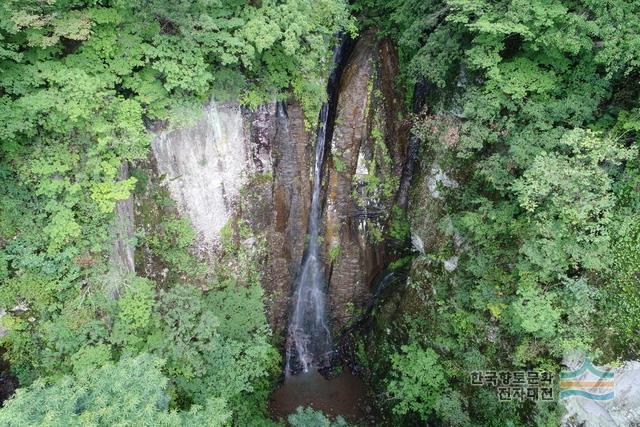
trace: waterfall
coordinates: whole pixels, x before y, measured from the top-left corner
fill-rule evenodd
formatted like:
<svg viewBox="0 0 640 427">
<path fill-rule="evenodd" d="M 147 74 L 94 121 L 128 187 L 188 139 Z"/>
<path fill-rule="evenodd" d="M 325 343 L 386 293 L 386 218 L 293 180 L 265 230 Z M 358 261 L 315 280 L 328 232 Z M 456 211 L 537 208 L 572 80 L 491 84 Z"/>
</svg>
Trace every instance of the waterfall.
<svg viewBox="0 0 640 427">
<path fill-rule="evenodd" d="M 304 259 L 294 298 L 294 307 L 289 327 L 289 342 L 287 358 L 287 373 L 291 372 L 291 360 L 300 365 L 306 373 L 312 365 L 320 364 L 323 360 L 328 359 L 331 351 L 331 338 L 326 316 L 326 304 L 325 281 L 322 261 L 320 260 L 319 235 L 321 208 L 320 201 L 321 179 L 321 172 L 324 158 L 329 106 L 325 103 L 321 109 L 316 144 L 312 198 L 308 230 L 309 237 L 307 253 Z"/>
<path fill-rule="evenodd" d="M 334 50 L 333 69 L 329 77 L 327 87 L 328 101 L 323 104 L 320 111 L 316 139 L 311 207 L 308 226 L 308 244 L 296 285 L 293 301 L 292 313 L 290 318 L 286 354 L 286 375 L 296 373 L 301 369 L 307 373 L 311 367 L 322 367 L 329 364 L 332 352 L 331 336 L 326 311 L 326 283 L 323 263 L 320 252 L 320 227 L 322 208 L 320 197 L 321 191 L 321 175 L 327 142 L 331 137 L 341 71 L 341 64 L 349 41 L 344 37 Z"/>
</svg>

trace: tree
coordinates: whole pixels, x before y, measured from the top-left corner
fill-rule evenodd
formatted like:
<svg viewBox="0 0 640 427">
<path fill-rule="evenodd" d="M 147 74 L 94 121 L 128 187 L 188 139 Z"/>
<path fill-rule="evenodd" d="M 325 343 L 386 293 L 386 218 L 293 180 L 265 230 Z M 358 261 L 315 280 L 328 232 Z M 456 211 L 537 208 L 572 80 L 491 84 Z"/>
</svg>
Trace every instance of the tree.
<svg viewBox="0 0 640 427">
<path fill-rule="evenodd" d="M 53 383 L 41 378 L 28 387 L 17 390 L 16 394 L 0 410 L 0 423 L 7 426 L 49 425 L 54 426 L 79 426 L 92 425 L 101 426 L 124 425 L 156 426 L 201 425 L 221 426 L 229 424 L 230 414 L 223 399 L 209 399 L 204 407 L 194 406 L 189 412 L 179 412 L 168 409 L 169 397 L 167 393 L 168 381 L 161 371 L 162 360 L 148 354 L 142 354 L 134 358 L 125 359 L 115 364 L 108 363 L 101 367 L 80 372 L 72 376 L 64 376 Z"/>
<path fill-rule="evenodd" d="M 295 413 L 289 415 L 287 419 L 290 425 L 294 427 L 347 427 L 348 425 L 344 419 L 339 415 L 334 421 L 330 420 L 327 416 L 320 411 L 317 411 L 310 407 L 302 408 L 303 407 L 298 407 Z"/>
<path fill-rule="evenodd" d="M 426 89 L 425 109 L 415 120 L 413 132 L 423 140 L 422 165 L 436 164 L 460 184 L 454 189 L 442 189 L 442 200 L 434 200 L 418 186 L 413 198 L 412 231 L 433 246 L 429 254 L 417 256 L 410 271 L 409 287 L 396 308 L 399 313 L 390 326 L 385 324 L 375 341 L 385 359 L 371 362 L 399 400 L 389 408 L 408 417 L 422 410 L 438 423 L 450 422 L 432 401 L 419 401 L 419 393 L 400 374 L 435 358 L 424 356 L 398 361 L 407 348 L 434 349 L 440 366 L 446 367 L 445 386 L 458 393 L 460 410 L 481 425 L 527 425 L 534 419 L 545 425 L 558 417 L 554 404 L 499 403 L 495 391 L 467 387 L 469 370 L 511 370 L 536 367 L 558 372 L 562 353 L 575 348 L 616 359 L 619 354 L 636 354 L 621 342 L 638 343 L 630 331 L 637 328 L 638 299 L 635 250 L 637 195 L 639 45 L 632 35 L 640 26 L 639 3 L 631 1 L 601 2 L 587 1 L 446 0 L 433 2 L 360 0 L 355 6 L 366 22 L 379 28 L 398 42 L 407 98 L 412 97 L 414 84 Z M 459 261 L 454 272 L 443 271 L 441 262 L 455 255 Z M 429 179 L 428 166 L 414 182 Z M 437 204 L 437 209 L 421 209 L 424 204 Z M 434 224 L 441 224 L 433 238 Z"/>
<path fill-rule="evenodd" d="M 388 385 L 387 390 L 391 397 L 397 399 L 397 403 L 393 407 L 393 411 L 400 414 L 407 414 L 413 412 L 419 414 L 423 420 L 426 420 L 440 399 L 445 393 L 445 388 L 447 383 L 444 370 L 439 363 L 438 355 L 431 349 L 423 349 L 414 344 L 401 346 L 402 353 L 397 353 L 392 356 L 392 364 L 393 368 L 392 379 Z"/>
</svg>

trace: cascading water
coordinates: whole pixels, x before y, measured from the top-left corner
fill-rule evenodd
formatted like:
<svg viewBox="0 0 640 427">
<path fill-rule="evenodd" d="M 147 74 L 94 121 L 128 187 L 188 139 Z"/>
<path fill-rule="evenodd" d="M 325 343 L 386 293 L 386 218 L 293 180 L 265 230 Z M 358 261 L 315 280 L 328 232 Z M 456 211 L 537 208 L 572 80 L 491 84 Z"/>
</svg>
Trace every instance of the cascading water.
<svg viewBox="0 0 640 427">
<path fill-rule="evenodd" d="M 319 128 L 317 134 L 313 189 L 308 231 L 309 235 L 307 254 L 302 265 L 301 273 L 294 299 L 294 306 L 289 328 L 289 341 L 287 359 L 287 373 L 291 372 L 292 362 L 300 365 L 306 373 L 312 365 L 316 365 L 327 359 L 331 351 L 331 339 L 326 317 L 326 295 L 324 289 L 326 285 L 319 247 L 319 228 L 321 209 L 320 202 L 321 172 L 323 163 L 326 139 L 329 104 L 324 104 L 321 110 Z"/>
<path fill-rule="evenodd" d="M 320 111 L 316 142 L 311 208 L 309 215 L 308 234 L 308 245 L 297 283 L 289 325 L 286 360 L 286 375 L 301 371 L 308 372 L 311 367 L 324 367 L 330 362 L 332 350 L 331 337 L 326 311 L 326 282 L 324 274 L 323 261 L 321 260 L 319 235 L 322 210 L 320 197 L 321 189 L 321 175 L 327 141 L 331 136 L 331 127 L 341 70 L 340 66 L 347 41 L 343 40 L 334 51 L 334 68 L 328 80 L 328 102 L 323 104 Z"/>
</svg>

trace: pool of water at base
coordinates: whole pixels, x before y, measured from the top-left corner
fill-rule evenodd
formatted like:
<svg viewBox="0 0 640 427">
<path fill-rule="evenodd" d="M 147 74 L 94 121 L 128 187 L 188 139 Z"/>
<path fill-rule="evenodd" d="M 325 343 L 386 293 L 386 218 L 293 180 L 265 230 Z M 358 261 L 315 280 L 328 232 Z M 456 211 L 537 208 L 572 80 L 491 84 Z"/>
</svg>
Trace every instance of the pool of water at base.
<svg viewBox="0 0 640 427">
<path fill-rule="evenodd" d="M 316 370 L 311 370 L 305 373 L 287 376 L 282 384 L 271 395 L 269 404 L 272 416 L 277 419 L 286 419 L 289 414 L 294 413 L 299 406 L 305 407 L 310 406 L 316 410 L 320 410 L 332 418 L 340 415 L 350 422 L 360 425 L 370 425 L 366 420 L 371 416 L 369 406 L 367 402 L 367 389 L 363 381 L 345 368 L 339 375 L 331 379 L 327 379 Z"/>
</svg>

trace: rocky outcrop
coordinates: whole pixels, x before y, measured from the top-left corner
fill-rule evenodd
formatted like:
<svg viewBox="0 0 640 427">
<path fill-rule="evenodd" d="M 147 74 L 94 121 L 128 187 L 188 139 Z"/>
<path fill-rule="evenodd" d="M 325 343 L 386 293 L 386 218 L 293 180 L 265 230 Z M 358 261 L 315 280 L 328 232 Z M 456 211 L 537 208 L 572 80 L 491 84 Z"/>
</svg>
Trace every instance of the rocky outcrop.
<svg viewBox="0 0 640 427">
<path fill-rule="evenodd" d="M 274 161 L 274 195 L 275 231 L 281 234 L 287 243 L 283 253 L 290 261 L 301 261 L 304 246 L 304 237 L 307 231 L 307 224 L 311 199 L 311 187 L 310 170 L 312 166 L 311 154 L 310 135 L 304 127 L 304 116 L 299 104 L 292 102 L 288 103 L 279 103 L 276 115 L 276 130 L 273 153 Z M 298 267 L 291 267 L 290 273 L 295 273 Z"/>
<path fill-rule="evenodd" d="M 272 118 L 272 148 L 271 153 L 273 162 L 270 206 L 266 207 L 270 215 L 270 222 L 266 227 L 267 231 L 268 262 L 265 274 L 264 287 L 267 294 L 267 309 L 270 322 L 277 335 L 282 336 L 287 327 L 287 320 L 293 284 L 301 264 L 305 241 L 311 196 L 310 168 L 312 163 L 311 155 L 310 133 L 305 129 L 303 111 L 298 103 L 291 101 L 279 103 L 273 107 Z"/>
<path fill-rule="evenodd" d="M 227 224 L 241 223 L 250 227 L 256 237 L 262 237 L 266 244 L 263 277 L 268 317 L 276 336 L 282 336 L 285 331 L 292 285 L 299 269 L 304 249 L 310 199 L 312 152 L 310 133 L 304 126 L 304 116 L 300 105 L 294 101 L 265 104 L 253 110 L 247 110 L 234 103 L 211 103 L 204 107 L 202 114 L 194 123 L 180 128 L 159 132 L 152 144 L 152 157 L 143 167 L 149 170 L 149 179 L 156 181 L 167 188 L 181 215 L 189 219 L 198 234 L 198 251 L 205 259 L 216 251 L 219 245 L 221 229 Z M 164 268 L 151 257 L 140 257 L 146 265 L 140 270 L 150 277 L 155 277 L 153 271 Z"/>
<path fill-rule="evenodd" d="M 266 104 L 250 112 L 232 103 L 209 103 L 194 124 L 182 128 L 160 132 L 152 143 L 154 179 L 161 179 L 175 201 L 180 214 L 190 219 L 199 236 L 199 250 L 206 253 L 215 250 L 222 228 L 232 220 L 240 220 L 267 241 L 263 279 L 269 320 L 276 334 L 282 336 L 286 326 L 292 287 L 298 274 L 305 246 L 311 197 L 314 131 L 305 127 L 303 110 L 296 101 Z M 329 311 L 335 336 L 360 308 L 368 304 L 372 279 L 384 268 L 391 258 L 387 249 L 391 217 L 395 205 L 406 208 L 407 180 L 400 178 L 412 169 L 405 164 L 410 124 L 403 119 L 403 101 L 393 85 L 399 69 L 393 44 L 386 39 L 378 40 L 373 32 L 366 32 L 357 40 L 339 81 L 337 101 L 332 107 L 333 122 L 330 126 L 330 149 L 323 169 L 323 247 L 328 283 Z"/>
<path fill-rule="evenodd" d="M 208 245 L 215 243 L 219 233 L 231 216 L 234 204 L 244 183 L 249 167 L 249 154 L 245 124 L 240 107 L 236 104 L 220 104 L 212 102 L 204 108 L 202 116 L 192 125 L 183 128 L 160 133 L 152 142 L 152 149 L 158 170 L 176 203 L 181 214 L 187 216 L 198 233 L 201 243 Z"/>
<path fill-rule="evenodd" d="M 325 247 L 328 258 L 330 313 L 337 332 L 368 303 L 371 294 L 370 285 L 373 279 L 385 266 L 389 259 L 385 250 L 388 225 L 406 156 L 409 127 L 402 119 L 402 101 L 393 83 L 398 71 L 397 58 L 392 44 L 387 40 L 377 40 L 373 32 L 365 32 L 357 42 L 344 70 L 340 84 L 331 149 L 331 160 L 327 174 L 325 221 Z"/>
</svg>

